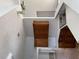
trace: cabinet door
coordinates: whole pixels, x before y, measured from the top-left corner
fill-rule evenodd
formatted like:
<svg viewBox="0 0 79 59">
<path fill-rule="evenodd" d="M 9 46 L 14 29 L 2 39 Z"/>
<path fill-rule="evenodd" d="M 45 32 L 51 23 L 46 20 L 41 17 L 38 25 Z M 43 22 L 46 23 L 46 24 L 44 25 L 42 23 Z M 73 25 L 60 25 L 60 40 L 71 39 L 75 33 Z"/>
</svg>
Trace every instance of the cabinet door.
<svg viewBox="0 0 79 59">
<path fill-rule="evenodd" d="M 35 39 L 35 47 L 48 47 L 48 39 Z"/>
<path fill-rule="evenodd" d="M 61 28 L 59 39 L 59 47 L 62 48 L 75 48 L 76 46 L 76 41 L 74 37 L 68 27 L 67 26 L 65 27 L 62 29 Z"/>
<path fill-rule="evenodd" d="M 35 46 L 38 47 L 48 47 L 48 35 L 49 29 L 49 25 L 48 21 L 37 21 L 33 22 L 34 35 L 35 42 L 34 40 L 35 43 Z"/>
</svg>

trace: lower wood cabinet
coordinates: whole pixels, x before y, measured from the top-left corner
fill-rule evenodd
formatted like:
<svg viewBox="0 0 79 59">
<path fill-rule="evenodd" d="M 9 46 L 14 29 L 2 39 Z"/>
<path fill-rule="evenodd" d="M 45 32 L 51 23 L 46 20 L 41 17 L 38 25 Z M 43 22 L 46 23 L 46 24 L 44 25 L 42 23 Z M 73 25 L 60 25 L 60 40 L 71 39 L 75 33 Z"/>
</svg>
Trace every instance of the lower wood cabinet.
<svg viewBox="0 0 79 59">
<path fill-rule="evenodd" d="M 74 37 L 68 27 L 69 26 L 66 26 L 60 30 L 59 41 L 59 48 L 75 48 L 76 46 L 76 41 Z"/>
</svg>

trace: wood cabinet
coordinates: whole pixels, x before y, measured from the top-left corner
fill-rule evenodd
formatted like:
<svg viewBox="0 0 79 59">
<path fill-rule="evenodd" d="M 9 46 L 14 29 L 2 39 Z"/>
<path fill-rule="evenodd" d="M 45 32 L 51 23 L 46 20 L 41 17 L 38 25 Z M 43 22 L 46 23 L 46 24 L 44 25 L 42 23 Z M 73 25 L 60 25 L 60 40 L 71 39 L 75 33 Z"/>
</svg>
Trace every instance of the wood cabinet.
<svg viewBox="0 0 79 59">
<path fill-rule="evenodd" d="M 59 39 L 59 48 L 75 48 L 76 46 L 76 41 L 74 37 L 68 27 L 69 26 L 65 26 L 65 27 L 61 29 Z"/>
<path fill-rule="evenodd" d="M 34 41 L 35 47 L 48 47 L 48 39 L 49 27 L 49 22 L 47 21 L 33 21 L 33 25 L 34 35 Z"/>
</svg>

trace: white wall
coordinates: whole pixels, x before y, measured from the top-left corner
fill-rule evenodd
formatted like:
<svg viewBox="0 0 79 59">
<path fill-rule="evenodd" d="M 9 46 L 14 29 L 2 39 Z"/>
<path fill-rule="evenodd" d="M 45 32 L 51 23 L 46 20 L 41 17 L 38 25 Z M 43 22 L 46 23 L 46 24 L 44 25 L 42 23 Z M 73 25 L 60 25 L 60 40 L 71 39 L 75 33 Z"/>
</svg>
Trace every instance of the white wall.
<svg viewBox="0 0 79 59">
<path fill-rule="evenodd" d="M 41 52 L 43 53 L 39 53 L 38 59 L 49 59 L 49 53 L 45 53 Z"/>
<path fill-rule="evenodd" d="M 37 52 L 35 51 L 37 51 L 35 46 L 34 48 L 34 37 L 27 37 L 26 35 L 25 40 L 25 48 L 24 52 L 25 50 L 24 55 L 24 59 L 37 59 Z M 55 39 L 54 41 L 52 38 L 49 38 L 49 42 L 50 44 L 49 48 L 58 48 L 58 44 L 57 46 L 58 43 L 58 40 Z M 39 59 L 49 59 L 49 53 L 44 54 L 46 53 L 40 53 L 39 55 Z M 51 43 L 51 41 L 52 41 L 52 42 Z M 52 45 L 52 43 L 53 43 L 53 44 Z"/>
<path fill-rule="evenodd" d="M 35 46 L 34 48 L 34 38 L 32 37 L 25 37 L 25 43 L 26 41 L 25 46 L 25 50 L 24 59 L 37 59 L 37 52 L 35 51 L 37 51 Z M 40 54 L 39 59 L 49 59 L 49 54 L 45 54 L 44 56 L 44 54 Z"/>
<path fill-rule="evenodd" d="M 33 24 L 32 26 L 33 20 L 41 20 L 41 21 L 45 20 L 49 21 L 49 41 L 50 45 L 49 43 L 50 46 L 49 47 L 55 48 L 59 47 L 57 46 L 58 42 L 58 37 L 57 39 L 58 35 L 58 30 L 59 26 L 58 23 L 59 25 L 58 16 L 57 19 L 46 19 L 32 18 L 28 18 L 23 20 L 25 33 L 26 34 L 25 39 L 25 43 L 26 41 L 25 46 L 25 56 L 24 54 L 25 58 L 26 59 L 36 59 L 36 48 L 34 46 L 34 41 L 33 28 Z M 48 59 L 49 55 L 48 57 L 48 54 L 45 55 L 41 56 L 41 54 L 39 58 L 43 58 L 44 59 L 45 56 L 47 57 L 45 59 Z M 54 43 L 52 44 L 53 41 L 54 42 L 56 43 Z M 55 38 L 55 40 L 52 39 Z M 51 41 L 52 41 L 52 42 L 51 42 Z"/>
<path fill-rule="evenodd" d="M 67 20 L 67 24 L 69 27 L 74 36 L 78 43 L 79 43 L 79 25 L 78 27 L 79 23 L 79 14 L 78 14 L 70 8 L 67 6 L 66 5 L 66 10 Z"/>
<path fill-rule="evenodd" d="M 22 26 L 23 28 L 22 24 L 22 20 L 19 18 L 18 17 L 16 11 L 16 9 L 15 9 L 11 11 L 4 15 L 5 16 L 0 17 L 0 34 L 1 32 L 0 37 L 0 59 L 5 59 L 9 53 L 10 52 L 12 52 L 14 56 L 14 59 L 23 59 L 23 52 L 24 54 L 23 49 L 23 45 L 24 43 L 22 38 L 23 36 L 23 30 Z M 20 34 L 19 38 L 18 36 L 18 31 Z"/>
<path fill-rule="evenodd" d="M 64 1 L 62 0 L 58 0 L 58 4 L 59 4 Z"/>
<path fill-rule="evenodd" d="M 25 43 L 26 41 L 25 45 L 25 49 L 24 52 L 25 50 L 24 55 L 24 59 L 37 59 L 36 50 L 36 48 L 34 46 L 34 38 L 32 37 L 25 37 Z"/>
<path fill-rule="evenodd" d="M 79 0 L 64 0 L 65 4 L 66 4 L 76 12 L 79 13 L 79 9 L 78 4 L 79 6 Z"/>
<path fill-rule="evenodd" d="M 5 5 L 17 4 L 19 3 L 19 0 L 0 0 L 0 6 L 3 5 L 4 5 L 7 6 Z"/>
<path fill-rule="evenodd" d="M 28 36 L 33 37 L 34 36 L 33 33 L 33 24 L 32 24 L 34 20 L 47 21 L 49 21 L 49 37 L 56 37 L 57 35 L 58 27 L 59 23 L 58 25 L 58 19 L 47 19 L 49 18 L 45 19 L 41 19 L 37 18 L 38 19 L 32 18 L 27 18 L 23 20 L 24 25 L 24 29 L 26 34 L 26 36 L 30 37 Z"/>
<path fill-rule="evenodd" d="M 25 16 L 30 17 L 35 17 L 36 16 L 36 12 L 39 11 L 55 11 L 55 10 L 57 6 L 57 2 L 58 4 L 57 0 L 23 0 L 25 1 L 25 5 L 26 9 L 25 12 Z"/>
<path fill-rule="evenodd" d="M 3 5 L 9 4 L 8 5 L 15 3 L 11 0 L 0 0 L 0 6 Z"/>
</svg>

